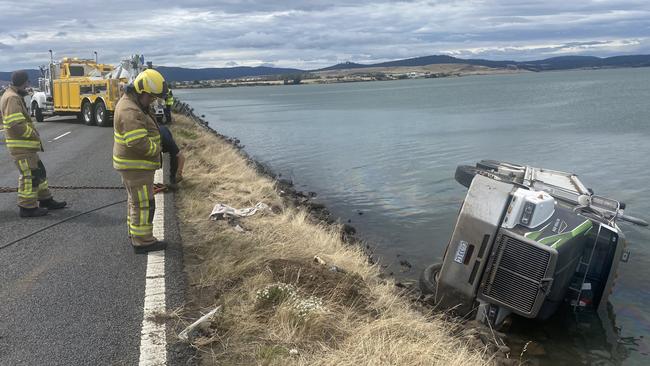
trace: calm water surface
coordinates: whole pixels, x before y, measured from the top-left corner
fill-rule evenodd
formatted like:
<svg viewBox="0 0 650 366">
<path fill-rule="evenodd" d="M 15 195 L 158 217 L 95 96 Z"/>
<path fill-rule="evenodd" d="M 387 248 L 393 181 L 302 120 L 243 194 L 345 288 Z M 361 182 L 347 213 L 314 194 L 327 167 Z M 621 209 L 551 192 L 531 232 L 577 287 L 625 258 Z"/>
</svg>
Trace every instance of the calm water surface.
<svg viewBox="0 0 650 366">
<path fill-rule="evenodd" d="M 371 243 L 381 263 L 397 276 L 415 279 L 424 266 L 440 260 L 452 231 L 458 209 L 466 190 L 452 178 L 457 164 L 471 164 L 481 159 L 497 159 L 575 172 L 598 193 L 628 202 L 628 214 L 650 217 L 650 68 L 635 69 L 578 71 L 346 84 L 191 90 L 177 90 L 176 95 L 193 106 L 220 132 L 241 139 L 246 151 L 284 176 L 293 178 L 298 189 L 318 192 L 319 197 L 344 222 L 350 220 L 362 237 Z M 630 262 L 622 266 L 612 299 L 612 316 L 605 323 L 582 316 L 576 321 L 574 315 L 557 316 L 555 320 L 542 326 L 521 321 L 515 324 L 512 331 L 525 339 L 537 340 L 544 344 L 546 354 L 538 359 L 544 364 L 568 365 L 584 363 L 650 365 L 650 230 L 622 224 L 633 252 Z M 412 269 L 399 264 L 402 259 L 411 262 Z"/>
</svg>

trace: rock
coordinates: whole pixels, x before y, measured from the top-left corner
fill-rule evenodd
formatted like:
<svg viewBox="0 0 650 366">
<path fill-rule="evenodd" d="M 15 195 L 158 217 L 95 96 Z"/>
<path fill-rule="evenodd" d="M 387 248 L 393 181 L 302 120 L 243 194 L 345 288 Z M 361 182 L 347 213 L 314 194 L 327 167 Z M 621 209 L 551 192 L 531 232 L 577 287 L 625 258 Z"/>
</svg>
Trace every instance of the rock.
<svg viewBox="0 0 650 366">
<path fill-rule="evenodd" d="M 406 260 L 401 260 L 400 262 L 400 266 L 401 265 L 405 267 L 412 268 L 412 265 Z"/>
<path fill-rule="evenodd" d="M 342 227 L 342 232 L 347 235 L 352 235 L 356 234 L 356 230 L 353 226 L 346 224 L 345 223 Z"/>
<path fill-rule="evenodd" d="M 293 182 L 289 179 L 286 179 L 282 178 L 277 180 L 278 184 L 282 189 L 289 188 L 293 186 Z"/>
</svg>

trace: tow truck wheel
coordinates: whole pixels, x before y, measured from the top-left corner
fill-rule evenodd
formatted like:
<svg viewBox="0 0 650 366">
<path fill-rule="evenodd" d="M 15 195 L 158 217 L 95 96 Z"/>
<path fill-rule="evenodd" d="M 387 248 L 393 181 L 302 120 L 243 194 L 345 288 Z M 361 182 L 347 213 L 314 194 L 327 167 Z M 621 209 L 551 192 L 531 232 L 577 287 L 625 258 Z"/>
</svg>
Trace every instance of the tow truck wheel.
<svg viewBox="0 0 650 366">
<path fill-rule="evenodd" d="M 37 122 L 43 122 L 44 120 L 43 114 L 41 108 L 39 107 L 37 102 L 33 102 L 35 103 L 32 103 L 32 110 L 35 118 Z"/>
<path fill-rule="evenodd" d="M 83 102 L 81 112 L 82 121 L 88 126 L 90 126 L 95 125 L 95 121 L 92 104 L 87 100 Z"/>
<path fill-rule="evenodd" d="M 94 115 L 97 126 L 104 127 L 109 127 L 110 125 L 110 120 L 105 105 L 103 101 L 100 100 L 96 102 L 94 109 Z"/>
<path fill-rule="evenodd" d="M 420 276 L 419 282 L 419 286 L 422 293 L 426 295 L 430 294 L 434 294 L 437 292 L 438 282 L 438 275 L 442 267 L 442 263 L 435 263 L 426 267 L 422 272 Z"/>
</svg>

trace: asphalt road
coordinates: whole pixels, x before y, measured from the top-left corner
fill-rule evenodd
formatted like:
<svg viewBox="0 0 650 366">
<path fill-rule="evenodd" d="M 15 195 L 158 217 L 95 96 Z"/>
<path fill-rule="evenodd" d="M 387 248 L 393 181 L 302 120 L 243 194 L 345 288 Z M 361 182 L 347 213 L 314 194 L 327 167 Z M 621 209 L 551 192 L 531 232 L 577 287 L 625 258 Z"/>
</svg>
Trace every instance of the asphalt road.
<svg viewBox="0 0 650 366">
<path fill-rule="evenodd" d="M 0 304 L 0 365 L 138 365 L 140 337 L 143 314 L 145 276 L 147 256 L 134 254 L 127 237 L 126 218 L 126 203 L 120 203 L 67 221 L 9 246 L 5 245 L 67 217 L 125 199 L 127 194 L 122 190 L 52 190 L 55 199 L 68 201 L 68 208 L 51 212 L 43 218 L 22 219 L 18 215 L 15 193 L 0 193 Z M 88 127 L 71 119 L 36 123 L 46 152 L 39 154 L 46 167 L 49 184 L 59 186 L 121 186 L 120 176 L 112 169 L 111 158 L 113 128 Z M 166 309 L 174 309 L 183 302 L 182 252 L 174 213 L 173 194 L 165 194 L 165 232 L 169 247 L 166 252 Z M 6 148 L 0 149 L 0 186 L 16 187 L 18 172 Z M 175 350 L 168 353 L 168 364 L 185 363 L 186 354 L 176 346 Z M 168 344 L 174 343 L 168 327 Z"/>
</svg>

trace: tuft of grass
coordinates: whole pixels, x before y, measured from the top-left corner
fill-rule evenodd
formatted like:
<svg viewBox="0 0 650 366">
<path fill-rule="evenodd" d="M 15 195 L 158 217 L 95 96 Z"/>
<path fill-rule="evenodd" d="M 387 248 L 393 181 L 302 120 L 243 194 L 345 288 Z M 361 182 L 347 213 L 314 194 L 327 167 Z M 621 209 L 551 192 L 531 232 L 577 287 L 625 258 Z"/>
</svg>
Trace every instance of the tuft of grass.
<svg viewBox="0 0 650 366">
<path fill-rule="evenodd" d="M 180 128 L 179 128 L 174 130 L 176 134 L 184 139 L 191 140 L 195 140 L 199 137 L 197 133 L 193 131 Z"/>
<path fill-rule="evenodd" d="M 188 295 L 190 302 L 185 310 L 196 315 L 219 304 L 223 306 L 223 314 L 212 321 L 200 343 L 193 344 L 199 349 L 203 364 L 268 365 L 483 365 L 491 363 L 490 355 L 468 347 L 467 341 L 452 335 L 460 326 L 440 316 L 418 312 L 397 291 L 392 280 L 380 280 L 378 266 L 370 265 L 362 248 L 341 242 L 340 227 L 319 224 L 304 210 L 287 204 L 280 195 L 273 180 L 260 174 L 235 147 L 181 115 L 176 115 L 172 129 L 187 158 L 185 171 L 176 202 L 184 248 L 184 261 L 190 287 Z M 247 232 L 237 232 L 225 221 L 212 221 L 208 218 L 214 203 L 224 203 L 237 208 L 253 206 L 260 201 L 278 209 L 240 219 Z M 334 272 L 312 262 L 315 255 L 344 271 Z M 300 350 L 299 355 L 288 355 L 290 349 Z"/>
</svg>

